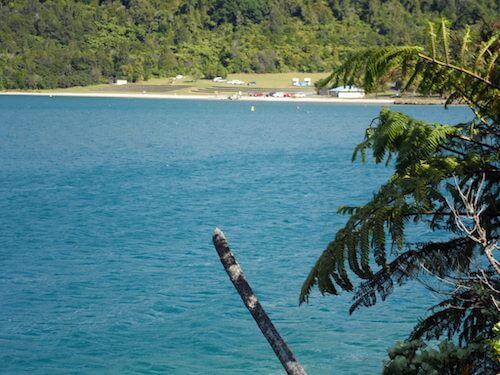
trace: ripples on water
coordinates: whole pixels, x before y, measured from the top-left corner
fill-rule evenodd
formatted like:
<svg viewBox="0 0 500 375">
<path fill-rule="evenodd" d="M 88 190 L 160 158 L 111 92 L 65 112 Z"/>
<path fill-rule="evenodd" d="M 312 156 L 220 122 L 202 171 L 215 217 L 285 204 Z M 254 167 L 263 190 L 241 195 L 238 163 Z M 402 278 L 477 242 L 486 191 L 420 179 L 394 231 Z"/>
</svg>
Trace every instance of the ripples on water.
<svg viewBox="0 0 500 375">
<path fill-rule="evenodd" d="M 370 374 L 379 372 L 386 348 L 409 332 L 416 319 L 434 299 L 415 283 L 404 287 L 383 304 L 348 315 L 350 295 L 323 298 L 315 292 L 309 305 L 298 307 L 298 295 L 301 284 L 317 256 L 346 219 L 334 213 L 338 205 L 364 203 L 392 171 L 385 167 L 350 163 L 352 148 L 362 139 L 364 129 L 380 110 L 379 106 L 276 103 L 257 103 L 255 112 L 250 111 L 251 103 L 189 101 L 0 97 L 0 374 L 282 374 L 280 365 L 234 291 L 210 243 L 213 227 L 221 226 L 256 293 L 280 331 L 310 374 Z M 471 117 L 464 108 L 396 107 L 404 111 L 429 120 L 454 123 Z M 427 235 L 415 229 L 414 235 Z"/>
</svg>

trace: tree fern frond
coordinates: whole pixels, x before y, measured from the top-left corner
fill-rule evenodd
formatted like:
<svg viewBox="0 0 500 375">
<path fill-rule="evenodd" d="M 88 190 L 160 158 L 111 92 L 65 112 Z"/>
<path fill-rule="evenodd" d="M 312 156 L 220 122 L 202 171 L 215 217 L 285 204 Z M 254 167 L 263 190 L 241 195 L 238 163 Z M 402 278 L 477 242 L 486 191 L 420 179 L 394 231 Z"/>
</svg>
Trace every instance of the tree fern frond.
<svg viewBox="0 0 500 375">
<path fill-rule="evenodd" d="M 492 54 L 492 55 L 489 62 L 488 61 L 487 68 L 485 74 L 485 78 L 488 80 L 490 80 L 492 75 L 494 71 L 494 69 L 498 69 L 497 61 L 498 59 L 499 54 L 500 53 L 496 52 Z"/>
<path fill-rule="evenodd" d="M 355 147 L 352 156 L 351 161 L 355 161 L 357 157 L 358 154 L 361 154 L 361 160 L 364 164 L 366 161 L 366 150 L 371 148 L 372 146 L 372 139 L 373 129 L 370 124 L 370 127 L 366 129 L 365 134 L 365 140 L 359 144 Z M 373 122 L 378 120 L 378 118 L 376 118 Z"/>
<path fill-rule="evenodd" d="M 326 255 L 318 265 L 317 284 L 319 289 L 322 294 L 338 294 L 338 293 L 332 281 L 331 276 L 338 281 L 338 277 L 331 271 L 336 269 L 336 261 L 335 257 L 334 250 L 335 243 L 332 241 L 329 245 L 325 251 Z"/>
<path fill-rule="evenodd" d="M 445 103 L 445 108 L 448 108 L 449 105 L 458 102 L 461 98 L 462 100 L 462 94 L 458 92 L 452 92 L 448 97 Z"/>
<path fill-rule="evenodd" d="M 437 58 L 437 53 L 436 42 L 437 36 L 434 30 L 434 25 L 432 22 L 428 22 L 429 34 L 429 42 L 430 40 L 432 58 Z"/>
<path fill-rule="evenodd" d="M 361 267 L 363 270 L 365 275 L 370 276 L 373 274 L 369 264 L 369 251 L 370 247 L 369 234 L 369 229 L 367 224 L 361 227 L 359 234 L 359 243 L 361 255 Z"/>
<path fill-rule="evenodd" d="M 321 293 L 337 293 L 336 287 L 351 291 L 352 284 L 345 264 L 364 281 L 355 289 L 350 314 L 362 306 L 370 306 L 388 297 L 395 287 L 415 278 L 436 293 L 445 293 L 447 299 L 433 307 L 430 314 L 417 325 L 411 338 L 439 339 L 442 335 L 468 345 L 484 340 L 500 317 L 498 306 L 499 277 L 485 268 L 484 249 L 465 234 L 456 216 L 468 210 L 457 189 L 467 190 L 468 181 L 483 181 L 484 192 L 477 206 L 485 208 L 480 215 L 480 225 L 489 240 L 497 241 L 500 221 L 499 185 L 500 181 L 498 137 L 500 116 L 500 71 L 498 67 L 499 33 L 479 45 L 470 29 L 466 29 L 461 38 L 452 37 L 446 21 L 442 20 L 438 28 L 430 24 L 429 53 L 418 47 L 392 47 L 370 48 L 353 52 L 323 84 L 339 83 L 342 79 L 344 84 L 361 83 L 368 93 L 375 89 L 389 76 L 401 80 L 404 90 L 413 89 L 424 95 L 439 94 L 446 99 L 445 107 L 452 103 L 466 103 L 475 115 L 474 120 L 452 126 L 428 123 L 385 108 L 367 130 L 363 141 L 353 151 L 353 161 L 360 155 L 363 162 L 370 153 L 376 163 L 385 162 L 396 170 L 365 205 L 358 207 L 341 207 L 337 212 L 350 214 L 349 219 L 317 261 L 304 284 L 301 294 L 301 302 L 306 301 L 312 287 L 317 284 Z M 426 225 L 432 231 L 447 231 L 450 237 L 461 236 L 446 241 L 417 244 L 405 244 L 405 232 L 410 221 Z M 377 264 L 379 269 L 374 274 L 369 265 Z M 479 363 L 481 359 L 478 351 L 473 360 Z M 459 185 L 452 183 L 455 176 Z"/>
<path fill-rule="evenodd" d="M 442 17 L 440 26 L 441 30 L 441 35 L 443 47 L 443 50 L 446 63 L 449 64 L 450 62 L 450 57 L 449 36 L 449 31 L 448 22 L 443 18 Z"/>
<path fill-rule="evenodd" d="M 345 269 L 345 253 L 347 237 L 349 236 L 349 233 L 344 232 L 340 231 L 337 236 L 337 240 L 332 243 L 332 252 L 335 259 L 335 264 L 336 272 L 331 272 L 331 268 L 330 271 L 331 275 L 339 286 L 344 290 L 349 291 L 353 289 L 352 283 L 350 282 L 349 278 Z"/>
<path fill-rule="evenodd" d="M 375 48 L 369 48 L 356 51 L 350 53 L 348 58 L 351 63 L 342 65 L 336 68 L 330 77 L 318 82 L 318 88 L 326 87 L 330 87 L 332 84 L 336 86 L 341 82 L 345 85 L 354 85 L 362 71 L 364 87 L 366 91 L 370 91 L 375 88 L 378 82 L 389 70 L 405 61 L 407 65 L 410 61 L 415 60 L 418 55 L 423 49 L 417 46 L 391 46 L 393 47 Z"/>
<path fill-rule="evenodd" d="M 422 338 L 431 339 L 439 339 L 443 333 L 447 331 L 448 339 L 452 339 L 454 334 L 460 327 L 464 314 L 467 312 L 463 309 L 448 307 L 450 308 L 443 309 L 422 320 L 415 326 L 413 331 L 409 337 L 409 340 L 413 340 Z"/>
<path fill-rule="evenodd" d="M 318 90 L 324 87 L 327 87 L 335 77 L 336 75 L 335 71 L 328 76 L 322 79 L 321 79 L 315 83 L 318 93 L 320 91 Z"/>
<path fill-rule="evenodd" d="M 404 243 L 404 228 L 405 226 L 404 221 L 403 212 L 406 212 L 406 205 L 403 201 L 400 205 L 405 209 L 393 210 L 391 219 L 390 223 L 392 242 L 396 245 L 398 250 L 402 250 Z"/>
<path fill-rule="evenodd" d="M 497 294 L 496 289 L 499 285 L 498 275 L 494 275 L 492 271 L 483 272 L 483 277 L 488 277 L 490 281 L 490 286 L 475 283 L 474 278 L 467 278 L 460 282 L 460 288 L 455 289 L 452 293 L 450 297 L 439 303 L 431 308 L 431 315 L 418 323 L 411 334 L 409 339 L 416 339 L 420 338 L 433 339 L 438 339 L 445 334 L 450 341 L 457 334 L 460 345 L 487 338 L 491 333 L 491 328 L 497 323 L 500 318 L 500 312 L 494 309 L 490 310 L 488 309 L 491 305 L 493 297 Z"/>
<path fill-rule="evenodd" d="M 465 270 L 470 261 L 470 252 L 463 252 L 471 243 L 470 239 L 458 238 L 446 242 L 430 243 L 422 245 L 416 250 L 409 250 L 404 252 L 356 288 L 353 298 L 353 302 L 349 311 L 351 313 L 362 306 L 369 307 L 375 303 L 376 299 L 376 293 L 379 293 L 382 300 L 385 300 L 392 291 L 393 284 L 400 285 L 424 272 L 432 272 L 439 276 L 444 276 L 453 271 L 460 271 Z M 460 261 L 453 261 L 449 261 L 455 258 L 460 258 Z"/>
<path fill-rule="evenodd" d="M 384 301 L 391 292 L 393 291 L 394 279 L 399 286 L 408 278 L 412 276 L 416 267 L 412 260 L 415 255 L 415 251 L 409 251 L 404 253 L 388 264 L 386 268 L 382 269 L 377 272 L 367 281 L 360 284 L 356 289 L 353 298 L 353 302 L 349 310 L 350 314 L 362 306 L 368 307 L 373 306 L 376 302 L 376 293 L 378 292 Z"/>
<path fill-rule="evenodd" d="M 468 53 L 469 49 L 469 43 L 470 45 L 472 39 L 471 36 L 471 31 L 470 26 L 467 25 L 465 28 L 463 37 L 462 38 L 462 43 L 460 49 L 460 55 L 459 59 L 461 64 L 465 66 L 467 62 Z"/>
<path fill-rule="evenodd" d="M 348 233 L 346 240 L 346 246 L 347 250 L 348 262 L 350 269 L 358 276 L 365 279 L 365 272 L 360 268 L 358 259 L 357 255 L 356 240 L 359 234 L 355 233 Z"/>
<path fill-rule="evenodd" d="M 385 223 L 385 212 L 381 210 L 375 215 L 373 226 L 373 233 L 374 253 L 374 257 L 377 264 L 382 267 L 386 267 L 386 254 L 385 231 L 384 225 Z"/>
<path fill-rule="evenodd" d="M 301 304 L 305 302 L 306 303 L 308 302 L 310 293 L 311 293 L 312 289 L 317 282 L 318 275 L 318 271 L 319 263 L 321 258 L 316 261 L 316 263 L 309 273 L 307 277 L 303 283 L 299 297 L 299 303 Z"/>
<path fill-rule="evenodd" d="M 415 65 L 415 67 L 411 75 L 406 82 L 403 88 L 403 91 L 407 91 L 414 83 L 421 74 L 424 69 L 426 65 L 424 61 L 418 61 Z"/>
<path fill-rule="evenodd" d="M 482 65 L 482 59 L 483 61 L 485 55 L 489 53 L 491 54 L 492 53 L 488 50 L 496 43 L 497 43 L 500 38 L 500 33 L 494 34 L 491 38 L 486 41 L 482 42 L 479 50 L 476 56 L 474 67 L 474 70 L 477 72 Z"/>
<path fill-rule="evenodd" d="M 339 206 L 341 207 L 337 208 L 337 213 L 343 215 L 347 214 L 352 215 L 359 211 L 359 206 Z"/>
</svg>

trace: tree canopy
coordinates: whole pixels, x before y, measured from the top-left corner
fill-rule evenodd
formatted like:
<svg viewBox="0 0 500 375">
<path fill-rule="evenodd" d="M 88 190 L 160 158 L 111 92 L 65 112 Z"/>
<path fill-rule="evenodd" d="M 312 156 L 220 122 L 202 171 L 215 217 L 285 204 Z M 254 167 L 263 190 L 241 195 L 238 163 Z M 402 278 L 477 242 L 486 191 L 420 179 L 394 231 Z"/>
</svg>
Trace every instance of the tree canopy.
<svg viewBox="0 0 500 375">
<path fill-rule="evenodd" d="M 390 45 L 420 43 L 424 40 L 426 22 L 444 16 L 451 20 L 453 28 L 461 30 L 468 24 L 472 25 L 471 34 L 483 33 L 498 17 L 500 6 L 495 0 L 457 0 L 453 1 L 431 0 L 271 0 L 227 0 L 80 0 L 0 0 L 0 88 L 38 89 L 84 85 L 106 82 L 119 78 L 135 81 L 181 74 L 210 77 L 238 72 L 328 71 L 349 50 L 372 45 Z"/>
<path fill-rule="evenodd" d="M 496 260 L 500 215 L 499 187 L 500 175 L 499 165 L 500 69 L 498 63 L 500 33 L 485 35 L 483 40 L 472 40 L 469 29 L 451 34 L 446 22 L 442 21 L 438 26 L 430 25 L 429 47 L 377 47 L 355 52 L 326 79 L 320 85 L 361 83 L 369 91 L 389 76 L 401 80 L 403 88 L 412 88 L 426 94 L 440 94 L 447 97 L 447 104 L 458 103 L 467 105 L 475 113 L 472 121 L 453 125 L 428 123 L 386 108 L 382 109 L 379 116 L 366 131 L 365 140 L 354 149 L 353 159 L 372 156 L 377 164 L 383 162 L 394 166 L 394 174 L 365 205 L 358 207 L 342 206 L 338 211 L 350 215 L 345 226 L 340 229 L 316 262 L 304 284 L 300 296 L 301 303 L 307 301 L 314 285 L 324 294 L 338 294 L 340 289 L 354 293 L 350 312 L 388 298 L 395 288 L 411 280 L 418 280 L 441 297 L 441 302 L 431 307 L 429 315 L 417 323 L 405 343 L 397 344 L 390 352 L 383 374 L 416 374 L 423 370 L 437 374 L 492 374 L 499 370 L 499 357 L 489 350 L 488 341 L 492 339 L 494 325 L 500 321 L 500 263 Z M 411 221 L 440 232 L 441 240 L 424 243 L 408 242 L 405 230 Z M 426 348 L 426 340 L 447 339 L 437 348 Z M 353 286 L 353 274 L 363 281 L 357 286 Z"/>
</svg>

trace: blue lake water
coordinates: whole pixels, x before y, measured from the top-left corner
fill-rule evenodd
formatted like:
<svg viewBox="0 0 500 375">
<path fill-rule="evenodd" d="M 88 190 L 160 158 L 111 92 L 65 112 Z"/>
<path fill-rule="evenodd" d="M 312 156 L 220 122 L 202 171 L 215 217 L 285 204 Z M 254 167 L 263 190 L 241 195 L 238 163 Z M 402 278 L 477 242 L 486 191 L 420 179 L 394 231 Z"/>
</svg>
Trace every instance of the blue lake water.
<svg viewBox="0 0 500 375">
<path fill-rule="evenodd" d="M 331 374 L 378 374 L 388 346 L 406 337 L 417 319 L 436 299 L 416 283 L 407 284 L 382 304 L 347 315 L 351 296 L 323 297 L 314 292 L 309 305 L 298 306 L 299 288 L 318 255 L 347 218 L 334 213 L 339 205 L 364 203 L 391 173 L 390 167 L 351 163 L 352 148 L 363 139 L 364 130 L 380 110 L 380 106 L 279 103 L 256 103 L 256 112 L 250 112 L 250 102 L 223 102 L 33 97 L 0 97 L 0 374 L 280 374 L 285 373 L 228 280 L 211 243 L 212 230 L 217 226 L 224 230 L 232 248 L 260 300 L 280 331 L 310 375 Z M 399 106 L 395 108 L 426 120 L 455 123 L 472 117 L 463 107 Z M 413 234 L 421 241 L 432 234 L 415 229 Z"/>
</svg>

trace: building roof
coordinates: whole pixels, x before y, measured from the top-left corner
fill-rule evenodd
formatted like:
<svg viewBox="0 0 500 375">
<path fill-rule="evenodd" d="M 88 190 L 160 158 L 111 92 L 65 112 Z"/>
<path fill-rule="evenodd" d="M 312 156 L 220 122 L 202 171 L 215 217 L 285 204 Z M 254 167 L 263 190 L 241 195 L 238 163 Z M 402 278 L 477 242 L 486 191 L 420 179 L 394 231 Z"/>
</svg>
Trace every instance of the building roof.
<svg viewBox="0 0 500 375">
<path fill-rule="evenodd" d="M 330 89 L 330 92 L 360 92 L 364 93 L 364 89 L 353 86 L 338 86 L 338 87 Z"/>
</svg>

